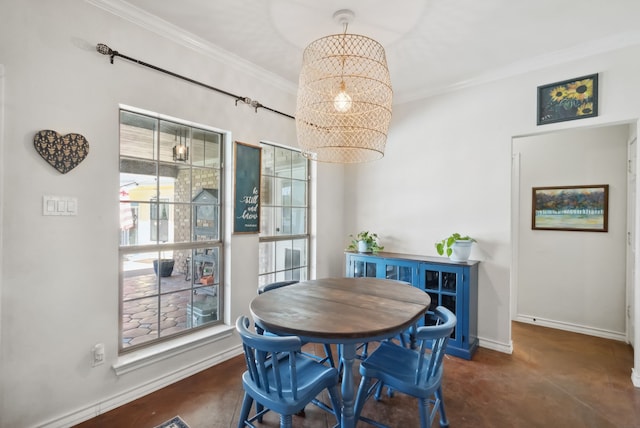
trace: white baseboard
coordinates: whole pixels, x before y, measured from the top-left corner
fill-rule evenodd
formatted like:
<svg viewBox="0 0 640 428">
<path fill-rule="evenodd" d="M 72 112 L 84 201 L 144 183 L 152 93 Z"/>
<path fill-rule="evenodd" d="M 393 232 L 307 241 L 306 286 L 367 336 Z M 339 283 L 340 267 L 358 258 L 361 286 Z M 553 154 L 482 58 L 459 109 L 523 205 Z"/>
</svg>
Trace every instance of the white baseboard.
<svg viewBox="0 0 640 428">
<path fill-rule="evenodd" d="M 100 402 L 82 408 L 62 416 L 39 425 L 38 428 L 68 428 L 85 421 L 165 387 L 232 358 L 243 353 L 242 345 L 238 345 L 225 351 L 176 370 L 172 372 L 164 374 L 153 380 L 126 391 L 117 394 Z"/>
<path fill-rule="evenodd" d="M 508 354 L 513 354 L 513 344 L 511 340 L 509 343 L 503 343 L 488 339 L 479 338 L 479 346 L 485 348 Z"/>
<path fill-rule="evenodd" d="M 550 320 L 526 315 L 517 315 L 514 321 L 516 321 L 558 329 L 583 334 L 615 340 L 624 342 L 628 342 L 625 332 L 616 332 L 608 330 L 569 323 L 554 320 Z"/>
<path fill-rule="evenodd" d="M 639 388 L 640 388 L 640 374 L 635 368 L 633 369 L 632 370 L 632 375 L 631 377 L 634 387 Z"/>
</svg>

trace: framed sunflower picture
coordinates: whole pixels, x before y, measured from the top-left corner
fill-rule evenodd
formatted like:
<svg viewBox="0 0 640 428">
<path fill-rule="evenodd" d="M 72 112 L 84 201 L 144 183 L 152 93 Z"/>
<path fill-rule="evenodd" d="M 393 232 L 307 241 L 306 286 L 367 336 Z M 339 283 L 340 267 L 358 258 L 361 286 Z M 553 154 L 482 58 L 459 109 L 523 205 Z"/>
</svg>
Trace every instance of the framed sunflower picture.
<svg viewBox="0 0 640 428">
<path fill-rule="evenodd" d="M 598 115 L 598 74 L 595 74 L 563 81 L 537 87 L 537 125 L 541 125 L 550 123 L 594 117 Z"/>
</svg>

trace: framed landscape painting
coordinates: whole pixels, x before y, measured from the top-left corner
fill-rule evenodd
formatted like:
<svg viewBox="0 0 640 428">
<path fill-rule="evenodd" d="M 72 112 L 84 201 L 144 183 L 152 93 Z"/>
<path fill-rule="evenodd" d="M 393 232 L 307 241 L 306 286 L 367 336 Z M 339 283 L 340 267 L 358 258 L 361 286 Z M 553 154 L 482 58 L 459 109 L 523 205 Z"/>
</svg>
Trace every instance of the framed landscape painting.
<svg viewBox="0 0 640 428">
<path fill-rule="evenodd" d="M 588 231 L 593 232 L 608 232 L 608 195 L 609 185 L 585 185 L 578 186 L 533 187 L 532 192 L 532 229 L 537 230 Z"/>
<path fill-rule="evenodd" d="M 598 74 L 594 74 L 541 86 L 538 87 L 537 98 L 537 125 L 541 125 L 551 123 L 593 117 L 598 115 Z"/>
</svg>

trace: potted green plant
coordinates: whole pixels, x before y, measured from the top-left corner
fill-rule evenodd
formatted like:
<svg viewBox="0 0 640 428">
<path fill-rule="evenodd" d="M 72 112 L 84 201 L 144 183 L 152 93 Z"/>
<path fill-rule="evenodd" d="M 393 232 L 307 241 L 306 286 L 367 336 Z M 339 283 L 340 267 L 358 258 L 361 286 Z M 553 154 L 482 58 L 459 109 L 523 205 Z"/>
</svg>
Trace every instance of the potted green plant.
<svg viewBox="0 0 640 428">
<path fill-rule="evenodd" d="M 380 251 L 384 249 L 384 247 L 379 245 L 379 239 L 377 233 L 371 233 L 367 231 L 362 231 L 355 235 L 349 235 L 352 239 L 351 244 L 347 247 L 347 251 L 356 251 L 364 253 L 371 252 L 376 252 Z"/>
<path fill-rule="evenodd" d="M 434 244 L 439 255 L 443 255 L 446 254 L 453 261 L 463 262 L 468 260 L 473 242 L 478 242 L 469 236 L 463 236 L 458 233 L 454 233 L 444 239 Z"/>
</svg>

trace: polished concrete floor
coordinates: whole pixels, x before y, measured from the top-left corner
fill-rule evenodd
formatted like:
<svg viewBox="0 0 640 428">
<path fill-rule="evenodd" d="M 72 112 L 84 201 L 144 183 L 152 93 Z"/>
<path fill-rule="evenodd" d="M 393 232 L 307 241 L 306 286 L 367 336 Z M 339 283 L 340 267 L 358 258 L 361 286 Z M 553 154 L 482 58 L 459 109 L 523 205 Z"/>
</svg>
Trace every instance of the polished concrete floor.
<svg viewBox="0 0 640 428">
<path fill-rule="evenodd" d="M 471 361 L 446 357 L 443 390 L 450 427 L 501 428 L 563 427 L 578 428 L 627 428 L 640 427 L 640 390 L 633 387 L 630 377 L 633 364 L 633 349 L 625 343 L 531 325 L 513 322 L 514 353 L 510 355 L 480 348 Z M 163 389 L 83 423 L 79 428 L 112 427 L 150 428 L 179 414 L 191 428 L 209 428 L 236 427 L 243 393 L 240 378 L 245 369 L 243 357 L 237 357 Z M 384 397 L 379 403 L 369 399 L 362 414 L 395 428 L 418 427 L 417 401 L 397 393 L 392 398 Z M 335 421 L 332 416 L 310 405 L 304 417 L 294 416 L 293 427 L 332 427 Z M 260 427 L 278 427 L 277 415 L 270 415 Z M 370 426 L 362 422 L 357 427 Z"/>
</svg>

